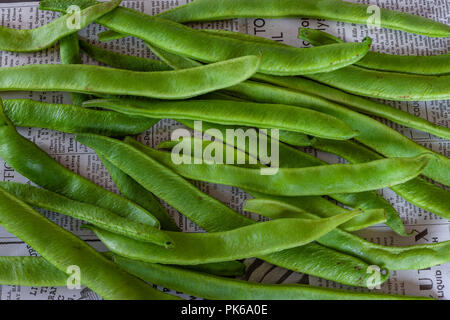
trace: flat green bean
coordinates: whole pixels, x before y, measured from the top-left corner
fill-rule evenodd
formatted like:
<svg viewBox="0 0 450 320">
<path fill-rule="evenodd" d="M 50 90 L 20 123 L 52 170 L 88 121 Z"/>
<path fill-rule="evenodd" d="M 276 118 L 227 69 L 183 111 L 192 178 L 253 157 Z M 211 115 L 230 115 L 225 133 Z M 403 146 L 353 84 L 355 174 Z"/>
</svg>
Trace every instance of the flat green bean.
<svg viewBox="0 0 450 320">
<path fill-rule="evenodd" d="M 77 13 L 77 24 L 74 20 L 73 12 L 63 16 L 47 24 L 37 28 L 28 30 L 12 29 L 4 27 L 0 27 L 0 50 L 18 52 L 29 52 L 40 51 L 51 46 L 59 40 L 67 36 L 75 33 L 93 22 L 98 18 L 118 7 L 122 0 L 113 0 L 105 3 L 98 3 L 84 9 Z M 66 14 L 66 8 L 62 11 Z"/>
<path fill-rule="evenodd" d="M 449 192 L 419 177 L 400 185 L 389 187 L 397 194 L 409 202 L 421 208 L 444 218 L 450 219 L 450 196 Z M 337 143 L 321 139 L 313 139 L 313 144 L 315 148 L 336 154 L 353 163 L 360 163 L 382 158 L 380 155 L 364 147 L 353 142 Z"/>
<path fill-rule="evenodd" d="M 332 139 L 349 139 L 356 136 L 356 132 L 343 122 L 335 118 L 304 108 L 274 104 L 268 104 L 223 100 L 190 100 L 174 102 L 122 99 L 99 99 L 86 102 L 82 106 L 89 107 L 101 107 L 124 113 L 131 116 L 140 116 L 160 119 L 165 118 L 197 120 L 223 124 L 248 126 L 262 128 L 279 129 L 296 132 Z"/>
<path fill-rule="evenodd" d="M 111 139 L 102 141 L 94 148 L 99 155 L 111 162 L 148 190 L 180 212 L 207 232 L 225 231 L 252 224 L 256 222 L 239 214 L 217 200 L 199 190 L 193 185 L 175 173 L 126 143 Z M 303 246 L 259 257 L 264 260 L 284 268 L 317 276 L 349 285 L 364 286 L 370 276 L 365 271 L 370 265 L 358 258 L 343 254 L 315 243 L 311 243 Z M 382 283 L 389 277 L 388 273 L 384 273 L 378 281 Z"/>
<path fill-rule="evenodd" d="M 170 52 L 176 53 L 196 59 L 203 62 L 215 62 L 246 55 L 263 55 L 258 71 L 263 73 L 279 75 L 295 75 L 325 72 L 338 69 L 351 64 L 361 59 L 369 49 L 371 44 L 371 38 L 366 38 L 359 44 L 351 43 L 338 44 L 322 47 L 312 48 L 278 47 L 262 43 L 251 42 L 228 38 L 193 29 L 175 22 L 144 14 L 127 8 L 120 7 L 110 13 L 96 20 L 96 22 L 116 32 L 134 36 Z M 47 10 L 63 10 L 68 3 L 82 5 L 83 1 L 70 0 L 56 2 L 51 0 L 40 2 L 40 8 Z"/>
<path fill-rule="evenodd" d="M 354 130 L 358 130 L 359 134 L 355 139 L 383 155 L 389 157 L 408 157 L 417 155 L 426 152 L 430 152 L 430 150 L 408 139 L 398 132 L 390 128 L 376 120 L 343 107 L 339 105 L 316 96 L 287 88 L 281 88 L 267 84 L 247 81 L 236 87 L 228 88 L 226 91 L 251 100 L 264 103 L 277 103 L 305 107 L 335 116 L 350 125 Z M 422 174 L 436 181 L 446 185 L 450 185 L 450 161 L 446 156 L 433 152 L 437 159 L 432 159 Z"/>
<path fill-rule="evenodd" d="M 11 195 L 0 187 L 0 224 L 8 231 L 27 243 L 43 257 L 61 271 L 67 273 L 72 265 L 78 266 L 82 272 L 81 282 L 105 299 L 177 299 L 153 288 L 144 282 L 127 273 L 77 237 L 47 219 L 27 205 Z"/>
<path fill-rule="evenodd" d="M 108 191 L 98 186 L 89 180 L 76 174 L 63 166 L 32 142 L 20 135 L 15 129 L 13 125 L 3 112 L 2 106 L 0 106 L 0 157 L 18 172 L 38 185 L 44 188 L 63 195 L 71 199 L 87 203 L 104 208 L 125 218 L 153 226 L 159 226 L 158 221 L 148 212 L 136 204 L 114 193 Z"/>
<path fill-rule="evenodd" d="M 5 113 L 15 126 L 44 128 L 69 133 L 95 133 L 103 135 L 114 136 L 135 135 L 141 133 L 154 125 L 158 120 L 140 117 L 131 117 L 120 113 L 82 108 L 73 105 L 59 104 L 53 104 L 25 99 L 12 99 L 3 101 L 3 105 Z"/>
<path fill-rule="evenodd" d="M 137 71 L 167 71 L 172 69 L 164 63 L 160 61 L 156 60 L 138 57 L 122 54 L 104 49 L 93 45 L 86 41 L 80 39 L 79 43 L 82 51 L 92 58 L 98 61 L 115 68 L 122 69 Z"/>
<path fill-rule="evenodd" d="M 229 279 L 203 273 L 186 270 L 180 268 L 143 262 L 129 259 L 114 254 L 113 260 L 120 266 L 132 274 L 144 280 L 158 285 L 189 294 L 207 299 L 226 300 L 427 300 L 429 298 L 394 295 L 375 293 L 356 292 L 298 284 L 269 284 L 245 281 L 234 279 Z"/>
<path fill-rule="evenodd" d="M 110 174 L 115 184 L 123 196 L 136 203 L 148 211 L 151 212 L 160 223 L 162 230 L 179 231 L 178 227 L 173 219 L 157 199 L 148 191 L 121 170 L 105 159 L 100 156 L 99 157 Z"/>
<path fill-rule="evenodd" d="M 82 220 L 97 226 L 100 228 L 132 238 L 136 240 L 147 242 L 151 242 L 164 247 L 170 247 L 174 244 L 167 234 L 152 226 L 128 220 L 120 216 L 102 208 L 85 203 L 72 200 L 50 191 L 25 184 L 10 182 L 0 182 L 1 187 L 17 198 L 31 206 L 52 211 Z"/>
<path fill-rule="evenodd" d="M 355 65 L 369 69 L 394 72 L 405 73 L 428 75 L 437 75 L 450 74 L 450 53 L 440 55 L 426 56 L 415 56 L 395 55 L 369 51 L 366 56 L 355 64 Z M 317 46 L 345 42 L 339 38 L 325 32 L 318 30 L 306 28 L 301 28 L 299 31 L 299 37 L 307 41 L 314 46 Z"/>
<path fill-rule="evenodd" d="M 195 164 L 191 156 L 182 156 L 187 160 L 177 165 L 172 160 L 171 153 L 159 151 L 142 145 L 132 139 L 126 140 L 140 150 L 186 178 L 220 184 L 229 185 L 251 191 L 283 196 L 326 195 L 326 194 L 360 192 L 379 189 L 385 187 L 402 183 L 417 177 L 427 164 L 430 154 L 425 154 L 412 158 L 393 158 L 374 161 L 363 164 L 338 164 L 300 168 L 280 168 L 271 175 L 261 175 L 261 169 L 246 168 L 223 164 Z M 89 146 L 90 135 L 78 135 L 76 139 Z"/>
<path fill-rule="evenodd" d="M 165 232 L 174 243 L 174 247 L 169 250 L 160 246 L 147 242 L 138 241 L 100 228 L 94 225 L 89 225 L 85 227 L 92 230 L 109 250 L 122 256 L 142 261 L 165 264 L 184 265 L 194 265 L 228 261 L 254 257 L 281 251 L 307 244 L 317 239 L 356 216 L 361 214 L 361 210 L 357 210 L 328 218 L 315 220 L 303 219 L 278 219 L 249 225 L 227 231 L 208 233 Z"/>
<path fill-rule="evenodd" d="M 186 22 L 220 20 L 235 18 L 273 18 L 292 17 L 313 18 L 339 21 L 366 25 L 370 16 L 369 5 L 336 0 L 285 0 L 281 1 L 273 0 L 228 0 L 217 3 L 212 0 L 196 0 L 183 6 L 177 7 L 159 14 L 159 17 L 179 22 Z M 382 18 L 380 21 L 382 27 L 388 28 L 435 37 L 450 37 L 450 26 L 442 23 L 419 16 L 401 12 L 380 8 L 380 14 Z"/>
<path fill-rule="evenodd" d="M 130 95 L 164 99 L 184 99 L 232 86 L 248 78 L 257 70 L 260 59 L 255 56 L 246 56 L 185 70 L 175 71 L 140 72 L 89 65 L 31 65 L 16 67 L 0 68 L 0 91 L 62 91 L 99 94 Z"/>
</svg>

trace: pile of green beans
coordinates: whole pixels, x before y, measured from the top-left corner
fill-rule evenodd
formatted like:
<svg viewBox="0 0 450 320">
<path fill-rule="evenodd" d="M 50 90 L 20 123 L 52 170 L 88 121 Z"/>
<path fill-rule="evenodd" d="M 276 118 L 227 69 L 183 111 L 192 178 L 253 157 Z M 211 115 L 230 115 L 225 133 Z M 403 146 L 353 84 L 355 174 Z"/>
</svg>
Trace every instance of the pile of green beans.
<svg viewBox="0 0 450 320">
<path fill-rule="evenodd" d="M 264 284 L 234 279 L 246 273 L 247 258 L 256 258 L 278 267 L 359 288 L 382 285 L 389 279 L 390 270 L 419 270 L 450 262 L 450 241 L 395 247 L 372 243 L 351 233 L 383 223 L 400 236 L 411 236 L 395 208 L 376 191 L 387 187 L 414 205 L 449 220 L 450 159 L 416 143 L 370 116 L 375 116 L 449 140 L 450 129 L 368 98 L 379 98 L 397 101 L 421 101 L 450 99 L 450 54 L 431 56 L 396 56 L 369 51 L 373 40 L 367 37 L 360 42 L 347 42 L 319 30 L 299 29 L 299 38 L 310 42 L 314 47 L 299 48 L 259 37 L 225 30 L 198 30 L 182 23 L 251 17 L 270 18 L 294 17 L 315 18 L 367 24 L 370 6 L 338 0 L 196 0 L 153 16 L 120 6 L 121 0 L 43 0 L 38 8 L 62 13 L 61 17 L 40 27 L 23 31 L 0 26 L 0 50 L 15 52 L 37 52 L 59 44 L 60 64 L 39 64 L 0 68 L 0 91 L 53 91 L 70 93 L 72 104 L 52 103 L 22 99 L 0 100 L 0 158 L 28 180 L 28 184 L 0 180 L 0 225 L 34 249 L 40 257 L 0 257 L 0 285 L 41 286 L 67 286 L 70 278 L 69 267 L 76 265 L 82 270 L 81 283 L 106 299 L 179 299 L 157 289 L 156 285 L 206 299 L 294 299 L 298 300 L 343 299 L 417 300 L 426 298 L 339 290 L 306 285 Z M 41 128 L 73 134 L 83 153 L 93 150 L 117 189 L 117 193 L 105 189 L 60 164 L 60 154 L 55 159 L 18 132 L 16 127 Z M 381 9 L 383 27 L 434 37 L 450 37 L 450 25 L 406 13 Z M 77 32 L 94 22 L 109 29 L 97 35 L 100 41 L 110 41 L 132 36 L 142 41 L 160 60 L 126 55 L 93 45 L 94 39 L 80 39 Z M 155 134 L 160 119 L 171 119 L 194 131 L 201 120 L 201 130 L 193 136 L 159 142 L 157 151 L 131 136 Z M 32 208 L 47 210 L 81 220 L 83 228 L 93 233 L 109 251 L 101 253 Z M 225 185 L 240 189 L 251 197 L 237 212 L 198 188 L 195 181 Z M 307 153 L 317 150 L 335 154 L 350 163 L 330 164 Z M 190 233 L 181 231 L 185 220 L 206 232 Z M 79 7 L 79 25 L 71 27 L 73 5 Z M 81 52 L 105 66 L 85 64 Z M 244 139 L 227 133 L 231 129 L 244 133 Z M 249 129 L 260 130 L 254 139 L 244 132 Z M 378 267 L 380 274 L 373 278 L 369 268 Z M 173 209 L 180 213 L 177 223 L 173 217 Z M 172 156 L 176 153 L 182 163 L 176 164 Z M 280 162 L 269 163 L 277 155 Z M 296 147 L 311 147 L 304 152 Z"/>
</svg>

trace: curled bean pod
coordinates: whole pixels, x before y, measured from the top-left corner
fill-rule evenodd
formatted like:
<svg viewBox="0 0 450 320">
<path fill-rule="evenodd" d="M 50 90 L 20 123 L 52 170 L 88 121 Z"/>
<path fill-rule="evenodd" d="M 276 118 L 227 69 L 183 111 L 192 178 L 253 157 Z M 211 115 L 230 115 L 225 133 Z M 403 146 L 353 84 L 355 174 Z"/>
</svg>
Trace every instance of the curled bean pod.
<svg viewBox="0 0 450 320">
<path fill-rule="evenodd" d="M 272 175 L 261 175 L 261 169 L 246 168 L 221 164 L 196 164 L 188 155 L 186 160 L 179 164 L 173 162 L 170 153 L 158 151 L 151 148 L 143 147 L 130 138 L 128 141 L 145 153 L 186 178 L 233 186 L 256 192 L 284 196 L 323 195 L 337 193 L 343 193 L 360 192 L 379 189 L 388 186 L 399 184 L 416 177 L 427 164 L 431 154 L 425 154 L 412 158 L 395 158 L 379 160 L 357 165 L 341 164 L 300 168 L 280 168 Z M 79 135 L 80 142 L 84 143 L 90 140 L 87 135 Z"/>
<path fill-rule="evenodd" d="M 390 128 L 376 120 L 343 107 L 337 104 L 307 93 L 286 88 L 281 88 L 267 84 L 246 81 L 237 87 L 228 88 L 227 91 L 251 100 L 266 103 L 278 103 L 311 108 L 314 110 L 332 115 L 344 121 L 354 129 L 359 131 L 359 135 L 355 139 L 383 155 L 389 157 L 408 157 L 417 155 L 426 152 L 431 152 L 430 150 L 410 140 L 398 132 Z M 422 174 L 436 181 L 446 185 L 450 185 L 450 161 L 446 156 L 433 152 L 437 159 L 432 159 Z"/>
<path fill-rule="evenodd" d="M 120 7 L 95 21 L 114 31 L 125 34 L 134 36 L 168 51 L 190 57 L 203 62 L 215 62 L 246 55 L 263 55 L 258 69 L 261 73 L 280 75 L 295 75 L 325 72 L 338 69 L 351 64 L 361 59 L 369 50 L 371 43 L 371 38 L 366 38 L 360 43 L 346 43 L 314 48 L 278 47 L 261 43 L 256 44 L 251 42 L 228 38 L 211 34 L 190 28 L 175 22 L 144 14 L 127 8 Z M 62 4 L 55 4 L 51 1 L 42 2 L 40 7 L 44 9 L 61 10 Z M 83 4 L 78 1 L 70 0 L 70 4 Z"/>
<path fill-rule="evenodd" d="M 450 74 L 450 53 L 440 55 L 426 56 L 413 56 L 395 55 L 369 51 L 366 56 L 354 65 L 370 69 L 385 71 L 427 75 L 437 75 Z M 307 41 L 314 46 L 326 45 L 336 43 L 342 43 L 344 41 L 328 33 L 318 30 L 306 28 L 301 28 L 299 31 L 299 37 Z"/>
<path fill-rule="evenodd" d="M 0 157 L 8 163 L 13 168 L 27 178 L 44 188 L 63 195 L 71 199 L 88 203 L 100 207 L 104 208 L 125 218 L 138 222 L 155 226 L 159 226 L 158 221 L 148 212 L 139 206 L 128 200 L 114 193 L 108 191 L 98 186 L 89 180 L 76 174 L 63 166 L 52 158 L 35 144 L 20 135 L 15 129 L 11 122 L 4 113 L 1 105 L 0 107 Z"/>
<path fill-rule="evenodd" d="M 163 293 L 127 273 L 92 248 L 80 239 L 47 219 L 27 205 L 11 195 L 0 187 L 0 220 L 2 227 L 27 243 L 49 262 L 62 272 L 67 272 L 68 268 L 74 265 L 78 266 L 83 273 L 80 282 L 94 291 L 105 299 L 175 299 L 177 298 Z"/>
<path fill-rule="evenodd" d="M 369 6 L 364 4 L 359 4 L 338 0 L 285 0 L 281 1 L 273 0 L 230 0 L 224 1 L 218 4 L 211 0 L 196 0 L 183 6 L 177 7 L 159 14 L 159 17 L 179 22 L 186 22 L 220 20 L 235 18 L 273 18 L 292 17 L 313 18 L 339 21 L 366 25 L 369 17 L 368 10 Z M 381 8 L 380 14 L 383 18 L 380 21 L 382 27 L 405 31 L 433 37 L 450 37 L 450 26 L 423 17 Z"/>
<path fill-rule="evenodd" d="M 126 143 L 111 139 L 104 139 L 97 135 L 95 140 L 91 138 L 91 147 L 96 140 L 95 151 L 119 168 L 148 190 L 179 211 L 200 227 L 208 232 L 225 231 L 252 224 L 254 221 L 239 214 L 215 199 L 203 193 L 187 181 L 175 173 Z M 313 275 L 350 285 L 364 286 L 370 276 L 363 270 L 367 270 L 368 264 L 360 259 L 339 252 L 314 243 L 310 243 L 303 246 L 259 257 L 267 262 L 295 271 Z M 377 282 L 382 283 L 390 276 L 385 272 Z"/>
<path fill-rule="evenodd" d="M 346 253 L 357 256 L 365 260 L 392 270 L 417 270 L 429 268 L 444 263 L 450 262 L 450 241 L 435 243 L 397 247 L 386 246 L 375 244 L 338 228 L 336 228 L 324 236 L 317 240 L 319 243 Z M 272 202 L 265 199 L 248 200 L 252 203 L 247 209 L 257 212 L 267 213 L 271 211 L 270 206 Z M 302 216 L 314 219 L 314 215 L 305 212 Z"/>
<path fill-rule="evenodd" d="M 35 29 L 26 30 L 12 29 L 4 27 L 0 27 L 0 50 L 18 52 L 29 52 L 40 51 L 49 47 L 58 41 L 58 40 L 75 33 L 93 22 L 98 18 L 116 8 L 121 2 L 121 0 L 114 0 L 104 3 L 97 3 L 80 11 L 78 19 L 79 25 L 71 23 L 72 15 L 70 14 L 65 15 L 47 24 Z M 67 12 L 64 8 L 63 13 Z"/>
<path fill-rule="evenodd" d="M 255 56 L 246 56 L 186 70 L 174 71 L 139 72 L 89 65 L 31 65 L 16 67 L 0 68 L 0 91 L 9 91 L 13 90 L 24 91 L 62 91 L 88 93 L 123 95 L 131 95 L 165 99 L 180 99 L 192 97 L 234 85 L 248 78 L 257 70 L 260 59 Z"/>
<path fill-rule="evenodd" d="M 132 238 L 136 240 L 155 243 L 157 245 L 167 247 L 173 246 L 173 242 L 167 234 L 154 227 L 129 220 L 119 216 L 107 210 L 86 203 L 75 201 L 57 194 L 53 192 L 35 187 L 29 185 L 11 182 L 0 182 L 0 187 L 6 190 L 17 198 L 32 206 L 56 212 L 82 220 L 97 226 L 100 228 Z"/>
<path fill-rule="evenodd" d="M 164 63 L 160 61 L 156 60 L 132 56 L 127 55 L 118 53 L 103 49 L 99 47 L 95 46 L 84 40 L 80 39 L 79 44 L 82 51 L 92 58 L 98 61 L 115 68 L 122 69 L 137 71 L 167 71 L 172 69 Z"/>
<path fill-rule="evenodd" d="M 340 225 L 361 214 L 359 210 L 327 218 L 315 220 L 301 219 L 281 219 L 253 224 L 227 231 L 208 233 L 165 232 L 173 241 L 174 247 L 169 250 L 151 243 L 138 241 L 124 236 L 101 229 L 93 225 L 88 225 L 87 228 L 93 231 L 105 245 L 114 253 L 137 260 L 164 264 L 187 265 L 194 265 L 243 259 L 277 252 L 307 244 L 321 237 Z"/>
<path fill-rule="evenodd" d="M 95 133 L 103 135 L 116 136 L 133 135 L 138 134 L 152 127 L 158 120 L 146 118 L 130 117 L 120 113 L 105 111 L 101 111 L 77 107 L 72 105 L 60 104 L 53 104 L 25 99 L 12 99 L 3 101 L 4 112 L 15 126 L 45 128 L 70 133 Z"/>
<path fill-rule="evenodd" d="M 132 274 L 146 281 L 172 289 L 196 296 L 208 299 L 227 300 L 344 300 L 426 300 L 430 298 L 412 297 L 375 293 L 356 292 L 298 284 L 268 284 L 244 281 L 235 279 L 229 279 L 173 267 L 149 263 L 128 259 L 120 256 L 114 255 L 114 261 L 120 266 Z"/>
<path fill-rule="evenodd" d="M 108 171 L 117 187 L 122 195 L 134 202 L 153 214 L 160 223 L 162 230 L 179 231 L 179 229 L 173 219 L 157 199 L 148 191 L 121 170 L 108 161 L 100 157 L 102 162 Z"/>
<path fill-rule="evenodd" d="M 221 100 L 192 100 L 173 102 L 121 99 L 101 99 L 84 102 L 84 107 L 101 107 L 124 113 L 133 116 L 141 116 L 160 119 L 165 118 L 197 120 L 223 124 L 248 126 L 253 127 L 279 129 L 335 139 L 349 139 L 357 135 L 350 127 L 338 119 L 309 110 L 290 106 L 271 104 L 263 104 L 248 102 Z"/>
<path fill-rule="evenodd" d="M 449 192 L 419 177 L 400 185 L 389 187 L 395 192 L 409 202 L 423 209 L 450 220 L 450 196 Z M 382 158 L 380 155 L 362 146 L 352 142 L 336 144 L 330 141 L 319 139 L 314 139 L 313 144 L 315 148 L 336 154 L 353 163 L 360 163 Z"/>
</svg>

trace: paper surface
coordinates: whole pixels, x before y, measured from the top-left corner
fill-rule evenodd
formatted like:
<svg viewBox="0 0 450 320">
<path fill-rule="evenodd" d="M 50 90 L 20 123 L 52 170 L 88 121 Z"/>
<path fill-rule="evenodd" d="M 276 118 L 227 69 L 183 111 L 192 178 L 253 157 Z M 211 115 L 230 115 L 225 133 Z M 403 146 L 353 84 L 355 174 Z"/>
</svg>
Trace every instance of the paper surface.
<svg viewBox="0 0 450 320">
<path fill-rule="evenodd" d="M 214 28 L 238 31 L 268 38 L 296 46 L 304 46 L 303 41 L 297 39 L 298 27 L 316 28 L 327 31 L 347 41 L 356 41 L 370 35 L 374 41 L 372 50 L 401 55 L 428 55 L 444 53 L 450 49 L 450 39 L 432 38 L 386 29 L 370 29 L 365 26 L 302 18 L 273 20 L 256 18 L 202 23 L 194 25 L 199 28 Z M 414 237 L 401 238 L 382 224 L 357 233 L 369 240 L 386 245 L 408 245 L 450 240 L 450 225 L 448 221 L 409 204 L 390 190 L 382 190 L 383 196 L 392 203 L 402 217 L 408 231 L 415 231 Z M 20 133 L 31 140 L 64 165 L 111 191 L 117 190 L 95 153 L 74 141 L 73 135 L 44 129 L 19 128 Z M 389 280 L 377 291 L 391 293 L 432 297 L 440 299 L 450 299 L 450 263 L 424 270 L 392 272 Z M 0 12 L 3 26 L 24 29 L 35 28 L 52 20 L 59 15 L 45 11 L 38 11 L 36 2 L 18 3 L 0 3 Z M 301 283 L 345 289 L 345 286 L 321 279 L 288 271 L 251 258 L 246 263 L 251 266 L 252 272 L 245 277 L 249 280 L 271 283 Z M 0 299 L 100 299 L 97 295 L 88 289 L 72 290 L 65 288 L 35 288 L 11 286 L 0 286 Z M 446 0 L 417 1 L 413 0 L 391 1 L 386 0 L 374 1 L 359 1 L 357 2 L 375 4 L 383 7 L 419 15 L 450 24 L 450 3 Z M 450 100 L 427 102 L 388 102 L 396 107 L 446 127 L 450 126 Z M 142 57 L 152 57 L 151 53 L 140 40 L 130 37 L 107 43 L 99 44 L 96 35 L 105 29 L 97 24 L 92 24 L 78 34 L 107 49 Z M 16 53 L 0 52 L 0 67 L 34 64 L 59 64 L 58 48 L 54 47 L 37 53 Z M 442 154 L 450 156 L 450 142 L 419 131 L 409 129 L 385 120 L 380 120 L 406 136 Z M 242 212 L 242 205 L 247 196 L 236 188 L 226 187 L 203 183 L 196 183 L 202 190 L 223 201 L 235 210 Z M 37 255 L 30 247 L 0 227 L 0 255 Z M 90 231 L 80 229 L 81 222 L 69 217 L 47 212 L 47 216 L 65 228 L 77 234 L 97 249 L 105 249 Z M 169 139 L 171 130 L 182 125 L 164 119 L 157 125 L 139 136 L 139 140 L 152 146 Z M 123 5 L 154 15 L 173 6 L 183 5 L 185 1 L 163 1 L 123 1 Z M 28 98 L 40 101 L 58 103 L 70 103 L 70 95 L 59 93 L 22 92 L 18 93 L 2 93 L 3 99 L 13 98 Z M 30 183 L 27 179 L 8 167 L 0 158 L 0 180 Z M 200 231 L 193 223 L 171 210 L 178 224 L 186 231 Z M 343 162 L 338 157 L 308 149 L 308 151 L 329 162 Z M 83 55 L 84 63 L 98 64 L 91 59 Z"/>
</svg>

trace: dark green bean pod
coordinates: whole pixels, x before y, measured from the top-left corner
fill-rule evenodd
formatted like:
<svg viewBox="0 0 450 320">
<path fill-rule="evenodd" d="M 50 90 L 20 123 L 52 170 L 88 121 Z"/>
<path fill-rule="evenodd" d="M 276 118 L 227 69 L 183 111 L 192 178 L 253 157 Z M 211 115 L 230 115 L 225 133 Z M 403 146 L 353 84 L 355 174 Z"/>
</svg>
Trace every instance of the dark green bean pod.
<svg viewBox="0 0 450 320">
<path fill-rule="evenodd" d="M 294 17 L 311 18 L 340 21 L 345 22 L 366 25 L 371 15 L 368 11 L 369 5 L 337 0 L 285 0 L 281 1 L 275 0 L 228 0 L 217 3 L 213 0 L 196 0 L 183 6 L 177 7 L 159 14 L 159 17 L 179 22 L 186 22 L 220 20 L 236 18 L 273 18 Z M 381 22 L 382 27 L 388 28 L 435 37 L 450 37 L 450 26 L 423 17 L 401 12 L 380 8 Z"/>
<path fill-rule="evenodd" d="M 70 35 L 63 38 L 59 40 L 60 54 L 61 64 L 82 64 L 79 48 L 78 36 L 76 32 Z M 73 105 L 81 106 L 82 102 L 89 99 L 89 96 L 79 93 L 71 93 L 71 97 Z"/>
<path fill-rule="evenodd" d="M 361 59 L 369 50 L 371 43 L 371 38 L 366 38 L 360 43 L 346 43 L 314 48 L 278 47 L 261 43 L 257 43 L 228 38 L 196 30 L 175 22 L 144 14 L 127 8 L 120 7 L 109 14 L 96 20 L 96 22 L 114 31 L 125 34 L 134 36 L 154 45 L 171 52 L 187 56 L 208 63 L 215 62 L 246 55 L 263 55 L 258 69 L 261 73 L 280 75 L 295 75 L 325 72 L 338 69 L 351 64 Z M 64 4 L 70 4 L 83 5 L 83 1 L 72 0 L 55 2 L 50 0 L 41 2 L 40 9 L 64 10 Z"/>
<path fill-rule="evenodd" d="M 256 222 L 239 214 L 215 199 L 202 192 L 183 178 L 126 143 L 111 139 L 105 139 L 97 135 L 95 150 L 104 158 L 110 161 L 140 184 L 183 214 L 207 232 L 230 230 L 255 223 Z M 370 276 L 365 271 L 368 267 L 367 263 L 357 258 L 339 252 L 314 243 L 311 243 L 303 246 L 259 257 L 264 260 L 284 268 L 317 276 L 349 285 L 364 286 Z M 383 283 L 389 277 L 388 273 L 384 273 L 378 283 Z M 92 138 L 90 142 L 95 142 Z"/>
<path fill-rule="evenodd" d="M 251 191 L 283 196 L 326 195 L 326 194 L 360 192 L 374 190 L 408 181 L 416 177 L 427 164 L 431 155 L 425 154 L 412 158 L 393 158 L 369 162 L 366 166 L 360 165 L 339 164 L 298 168 L 271 168 L 274 174 L 261 174 L 263 169 L 246 168 L 223 164 L 196 164 L 189 155 L 181 164 L 175 164 L 172 160 L 171 153 L 163 152 L 143 146 L 129 138 L 128 142 L 149 156 L 155 159 L 184 177 L 189 179 L 205 181 L 220 184 L 229 185 Z M 85 143 L 89 141 L 89 135 L 78 135 L 79 142 Z"/>
<path fill-rule="evenodd" d="M 395 192 L 409 202 L 423 209 L 433 213 L 446 219 L 450 219 L 450 193 L 447 191 L 419 177 L 400 185 L 389 187 Z M 381 156 L 359 144 L 353 142 L 337 143 L 321 139 L 314 139 L 313 144 L 315 148 L 328 152 L 336 154 L 353 163 L 360 163 L 382 158 Z"/>
<path fill-rule="evenodd" d="M 104 208 L 125 218 L 138 222 L 155 226 L 159 226 L 157 219 L 148 212 L 136 204 L 116 194 L 103 189 L 84 177 L 80 176 L 63 166 L 32 142 L 20 135 L 15 129 L 12 123 L 5 115 L 1 106 L 0 109 L 0 157 L 19 173 L 44 188 L 63 195 L 71 199 L 92 204 L 93 205 Z"/>
<path fill-rule="evenodd" d="M 71 22 L 74 18 L 72 14 L 65 15 L 47 24 L 37 28 L 28 30 L 12 29 L 4 27 L 0 27 L 0 50 L 18 52 L 29 52 L 40 51 L 51 46 L 59 40 L 74 33 L 92 23 L 100 17 L 116 8 L 121 2 L 121 0 L 114 0 L 104 3 L 97 3 L 90 7 L 85 8 L 78 13 L 78 24 Z M 62 11 L 66 14 L 66 8 Z"/>
<path fill-rule="evenodd" d="M 72 200 L 50 191 L 25 184 L 10 182 L 0 182 L 0 187 L 6 190 L 17 198 L 31 206 L 52 211 L 79 219 L 87 222 L 106 230 L 132 238 L 136 240 L 155 243 L 156 245 L 163 246 L 167 248 L 173 246 L 173 242 L 166 233 L 152 226 L 132 221 L 124 218 L 116 214 L 102 208 L 85 203 Z"/>
<path fill-rule="evenodd" d="M 140 72 L 90 65 L 31 65 L 15 67 L 0 68 L 0 91 L 62 91 L 97 94 L 129 95 L 163 99 L 182 99 L 196 96 L 235 85 L 248 78 L 256 72 L 260 59 L 255 56 L 246 56 L 189 69 L 176 71 Z"/>
<path fill-rule="evenodd" d="M 114 255 L 113 259 L 120 266 L 132 274 L 144 280 L 158 285 L 206 299 L 227 300 L 427 300 L 431 298 L 417 297 L 413 297 L 375 293 L 356 292 L 298 284 L 268 284 L 244 281 L 235 279 L 229 279 L 203 273 L 186 270 L 179 268 L 149 263 L 128 259 L 120 256 Z"/>
<path fill-rule="evenodd" d="M 114 253 L 130 258 L 155 263 L 181 265 L 195 265 L 228 261 L 265 255 L 304 245 L 316 240 L 334 229 L 340 225 L 361 214 L 363 211 L 357 210 L 328 218 L 320 219 L 278 219 L 265 222 L 257 223 L 226 231 L 207 233 L 195 233 L 173 232 L 167 231 L 166 235 L 173 241 L 174 246 L 169 249 L 147 242 L 138 241 L 124 236 L 101 229 L 93 225 L 85 226 L 96 234 L 106 247 Z"/>
<path fill-rule="evenodd" d="M 105 299 L 121 300 L 128 299 L 132 300 L 153 299 L 177 299 L 175 297 L 162 293 L 144 282 L 127 273 L 95 250 L 79 238 L 50 221 L 21 201 L 0 187 L 0 224 L 8 231 L 24 241 L 40 254 L 44 258 L 62 272 L 69 272 L 69 267 L 78 266 L 82 272 L 81 284 L 85 285 Z M 19 267 L 19 271 L 24 270 Z"/>
<path fill-rule="evenodd" d="M 426 56 L 413 56 L 395 55 L 369 51 L 366 56 L 355 64 L 355 65 L 369 69 L 384 71 L 415 74 L 430 75 L 437 75 L 450 74 L 450 53 L 440 55 Z M 318 30 L 306 28 L 301 28 L 299 31 L 299 37 L 302 39 L 307 41 L 314 46 L 326 45 L 336 43 L 343 43 L 344 41 L 328 33 Z"/>
<path fill-rule="evenodd" d="M 12 99 L 3 101 L 4 112 L 15 126 L 44 128 L 69 133 L 95 133 L 103 135 L 114 136 L 136 135 L 152 127 L 159 120 L 140 117 L 131 117 L 120 113 L 82 108 L 73 105 L 59 104 L 53 104 L 25 99 Z"/>
<path fill-rule="evenodd" d="M 86 41 L 80 39 L 79 44 L 82 51 L 92 58 L 98 61 L 115 68 L 128 70 L 139 71 L 166 71 L 173 69 L 161 61 L 156 60 L 138 57 L 122 54 L 104 49 L 93 45 Z"/>
<path fill-rule="evenodd" d="M 120 112 L 132 116 L 140 116 L 160 119 L 164 118 L 196 120 L 232 125 L 238 125 L 262 128 L 280 129 L 332 139 L 350 139 L 358 134 L 343 122 L 333 117 L 316 112 L 309 109 L 275 104 L 262 104 L 258 103 L 224 100 L 190 100 L 173 102 L 148 100 L 116 99 L 99 99 L 85 102 L 82 106 L 89 107 L 100 107 Z"/>
</svg>

